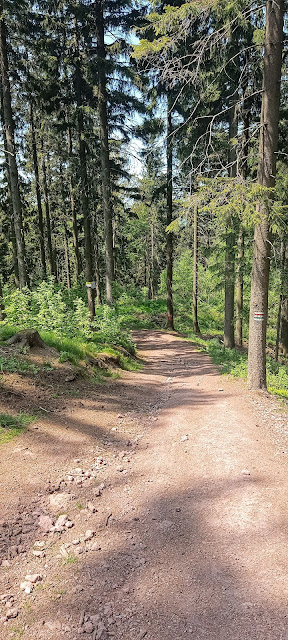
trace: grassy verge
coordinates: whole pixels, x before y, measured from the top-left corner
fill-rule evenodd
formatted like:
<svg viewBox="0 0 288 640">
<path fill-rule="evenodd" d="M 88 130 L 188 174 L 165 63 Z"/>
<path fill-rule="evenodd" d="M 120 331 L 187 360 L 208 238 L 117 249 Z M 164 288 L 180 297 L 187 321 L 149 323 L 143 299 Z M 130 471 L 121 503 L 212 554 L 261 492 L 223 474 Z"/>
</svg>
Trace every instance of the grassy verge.
<svg viewBox="0 0 288 640">
<path fill-rule="evenodd" d="M 40 331 L 39 332 L 46 345 L 55 348 L 59 353 L 59 362 L 69 361 L 77 367 L 91 359 L 96 359 L 102 356 L 111 356 L 117 358 L 122 369 L 127 370 L 138 370 L 141 366 L 129 352 L 116 345 L 107 344 L 99 334 L 94 336 L 88 341 L 80 334 L 71 338 L 59 335 L 51 331 Z M 0 371 L 20 372 L 24 372 L 28 371 L 38 373 L 34 366 L 26 360 L 20 359 L 16 356 L 0 356 Z M 8 325 L 3 325 L 0 329 L 0 341 L 4 343 L 8 339 L 18 331 L 20 327 L 15 327 Z"/>
<path fill-rule="evenodd" d="M 21 413 L 16 416 L 13 416 L 9 414 L 2 413 L 0 416 L 0 445 L 12 439 L 20 434 L 25 431 L 29 425 L 35 418 L 31 416 Z"/>
<path fill-rule="evenodd" d="M 247 378 L 248 368 L 248 353 L 234 349 L 227 349 L 215 338 L 207 340 L 198 337 L 193 334 L 189 333 L 189 339 L 198 345 L 201 349 L 209 354 L 212 360 L 220 369 L 221 373 L 230 375 L 236 378 Z M 288 365 L 277 362 L 267 355 L 267 383 L 268 391 L 273 394 L 284 398 L 288 398 Z"/>
</svg>

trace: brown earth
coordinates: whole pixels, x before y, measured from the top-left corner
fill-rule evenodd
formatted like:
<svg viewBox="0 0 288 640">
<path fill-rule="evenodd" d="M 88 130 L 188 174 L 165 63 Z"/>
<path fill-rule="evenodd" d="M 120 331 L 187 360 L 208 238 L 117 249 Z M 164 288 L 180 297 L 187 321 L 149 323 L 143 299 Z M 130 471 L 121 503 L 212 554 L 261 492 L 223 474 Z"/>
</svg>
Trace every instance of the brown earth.
<svg viewBox="0 0 288 640">
<path fill-rule="evenodd" d="M 2 446 L 0 452 L 1 509 L 0 546 L 2 565 L 0 569 L 0 639 L 51 640 L 71 639 L 180 640 L 187 638 L 211 640 L 288 640 L 288 515 L 287 410 L 267 395 L 248 392 L 243 382 L 221 377 L 206 355 L 195 350 L 192 344 L 162 331 L 141 331 L 135 336 L 145 364 L 141 373 L 124 372 L 119 381 L 109 380 L 98 386 L 80 378 L 72 379 L 71 372 L 63 365 L 39 375 L 6 374 L 0 389 L 0 411 L 38 412 L 38 417 L 25 434 Z M 63 511 L 73 524 L 72 528 L 45 533 L 39 527 L 40 516 L 50 516 L 52 524 Z M 27 573 L 40 574 L 42 579 L 28 595 L 19 589 Z M 12 608 L 16 617 L 6 620 Z"/>
</svg>

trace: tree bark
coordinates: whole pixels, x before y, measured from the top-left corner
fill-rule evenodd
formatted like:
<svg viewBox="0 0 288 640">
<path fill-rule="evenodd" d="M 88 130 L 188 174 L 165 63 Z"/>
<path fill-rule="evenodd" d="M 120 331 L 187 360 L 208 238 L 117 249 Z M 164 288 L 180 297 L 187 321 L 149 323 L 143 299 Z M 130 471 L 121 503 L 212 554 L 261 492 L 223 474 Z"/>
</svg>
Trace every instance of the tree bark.
<svg viewBox="0 0 288 640">
<path fill-rule="evenodd" d="M 42 176 L 42 181 L 44 201 L 46 222 L 47 243 L 48 253 L 48 258 L 49 270 L 51 275 L 57 276 L 55 259 L 53 249 L 52 240 L 51 223 L 50 208 L 48 188 L 47 178 L 47 174 L 45 158 L 44 141 L 42 136 L 41 140 L 41 144 L 42 160 L 41 164 Z"/>
<path fill-rule="evenodd" d="M 196 205 L 194 211 L 194 236 L 193 259 L 193 330 L 196 335 L 201 335 L 200 329 L 198 321 L 198 210 Z"/>
<path fill-rule="evenodd" d="M 111 195 L 111 181 L 110 168 L 109 145 L 108 133 L 107 104 L 106 73 L 105 67 L 106 55 L 104 36 L 104 28 L 103 5 L 102 0 L 96 0 L 96 19 L 97 41 L 99 62 L 98 67 L 98 101 L 100 132 L 101 154 L 101 171 L 104 223 L 105 249 L 106 277 L 106 300 L 108 304 L 112 304 L 113 299 L 112 288 L 114 277 L 113 231 L 112 221 L 113 219 Z"/>
<path fill-rule="evenodd" d="M 64 230 L 65 250 L 65 257 L 66 275 L 67 287 L 69 291 L 71 288 L 71 276 L 70 265 L 69 244 L 69 239 L 67 226 L 65 221 L 64 223 Z"/>
<path fill-rule="evenodd" d="M 284 10 L 284 0 L 268 0 L 266 4 L 266 24 L 264 58 L 263 85 L 258 166 L 258 185 L 271 188 L 275 187 L 276 156 L 278 145 L 278 137 L 280 102 L 281 67 L 282 63 Z M 253 268 L 252 267 L 248 363 L 248 385 L 254 389 L 266 389 L 266 335 L 267 331 L 270 252 L 271 237 L 269 219 L 269 207 L 266 202 L 259 202 L 258 207 L 258 212 L 262 220 L 255 226 L 254 239 Z"/>
<path fill-rule="evenodd" d="M 243 292 L 244 288 L 243 277 L 244 255 L 245 238 L 243 226 L 240 221 L 238 240 L 238 246 L 237 269 L 236 292 L 236 323 L 235 342 L 238 347 L 242 347 L 243 343 L 243 316 L 242 318 L 243 310 Z"/>
<path fill-rule="evenodd" d="M 82 90 L 83 82 L 80 57 L 79 44 L 78 27 L 76 17 L 74 23 L 74 36 L 76 59 L 76 66 L 75 83 L 77 107 L 77 118 L 79 149 L 80 173 L 81 205 L 84 223 L 84 240 L 85 270 L 87 295 L 90 318 L 93 319 L 95 315 L 95 289 L 91 285 L 93 281 L 93 265 L 91 239 L 91 230 L 89 204 L 89 192 L 87 168 L 86 146 L 84 135 L 83 101 Z"/>
<path fill-rule="evenodd" d="M 231 215 L 227 221 L 225 244 L 225 299 L 224 332 L 224 346 L 228 348 L 234 348 L 235 344 L 234 327 L 234 302 L 235 280 L 235 234 L 234 227 L 235 221 Z M 235 100 L 229 112 L 229 140 L 230 144 L 229 159 L 229 174 L 231 178 L 236 177 L 237 173 L 236 161 L 237 157 L 237 151 L 234 139 L 237 138 L 238 128 L 237 105 Z"/>
<path fill-rule="evenodd" d="M 3 296 L 2 282 L 2 278 L 0 278 L 0 320 L 3 321 L 6 317 L 4 301 Z"/>
<path fill-rule="evenodd" d="M 168 93 L 167 100 L 167 144 L 166 148 L 167 164 L 167 216 L 166 223 L 168 227 L 171 224 L 173 219 L 173 159 L 172 136 L 172 122 L 171 101 Z M 166 280 L 167 300 L 167 329 L 174 331 L 174 320 L 173 297 L 172 287 L 173 283 L 173 233 L 167 231 L 166 246 L 166 252 L 167 274 Z"/>
<path fill-rule="evenodd" d="M 69 173 L 69 182 L 70 202 L 72 222 L 72 234 L 74 251 L 75 273 L 75 279 L 77 283 L 79 276 L 81 272 L 81 266 L 79 246 L 79 241 L 78 226 L 77 215 L 75 205 L 74 189 L 73 178 L 73 170 L 72 163 L 73 155 L 72 138 L 70 126 L 68 124 L 67 130 L 68 150 L 70 162 Z"/>
<path fill-rule="evenodd" d="M 34 117 L 33 106 L 31 101 L 30 103 L 30 125 L 31 129 L 32 149 L 33 164 L 34 168 L 35 182 L 36 193 L 38 214 L 38 223 L 40 246 L 40 254 L 42 270 L 42 274 L 45 279 L 46 276 L 46 265 L 45 250 L 44 231 L 44 227 L 42 207 L 39 174 L 38 159 L 36 137 L 35 130 Z"/>
<path fill-rule="evenodd" d="M 12 200 L 11 185 L 9 164 L 8 157 L 8 151 L 6 131 L 4 119 L 3 99 L 2 88 L 0 86 L 1 98 L 1 118 L 3 130 L 4 148 L 5 154 L 5 158 L 4 165 L 6 174 L 8 195 L 8 209 L 9 236 L 9 241 L 11 238 L 14 278 L 15 286 L 19 289 L 19 273 L 17 255 L 17 249 L 15 231 L 13 209 Z"/>
<path fill-rule="evenodd" d="M 7 50 L 6 27 L 4 17 L 4 13 L 3 0 L 0 0 L 0 52 L 1 78 L 3 98 L 3 110 L 9 169 L 11 189 L 11 193 L 14 223 L 17 253 L 17 258 L 19 274 L 19 284 L 21 289 L 28 284 L 28 280 L 25 259 L 25 248 L 21 201 L 19 185 L 19 181 L 14 133 L 14 125 L 11 102 L 11 94 Z"/>
<path fill-rule="evenodd" d="M 280 342 L 281 348 L 283 355 L 288 356 L 288 245 L 286 241 L 285 249 L 283 246 L 283 265 L 282 272 L 281 295 L 282 302 L 281 306 L 280 325 Z"/>
<path fill-rule="evenodd" d="M 238 347 L 242 347 L 243 343 L 243 298 L 244 288 L 243 275 L 245 246 L 245 234 L 244 229 L 240 221 L 239 227 L 238 240 L 237 276 L 236 283 L 236 323 L 235 342 Z M 242 147 L 242 160 L 241 167 L 242 177 L 245 182 L 248 174 L 248 161 L 249 139 L 250 111 L 250 107 L 244 111 L 243 122 Z"/>
</svg>

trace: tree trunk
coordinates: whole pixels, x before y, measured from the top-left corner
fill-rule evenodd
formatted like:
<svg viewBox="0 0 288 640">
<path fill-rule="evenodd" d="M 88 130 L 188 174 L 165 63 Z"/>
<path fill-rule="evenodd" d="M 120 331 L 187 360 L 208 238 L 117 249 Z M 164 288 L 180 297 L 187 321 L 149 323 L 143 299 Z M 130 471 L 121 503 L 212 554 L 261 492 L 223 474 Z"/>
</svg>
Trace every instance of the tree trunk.
<svg viewBox="0 0 288 640">
<path fill-rule="evenodd" d="M 50 207 L 48 190 L 47 175 L 46 165 L 45 158 L 44 141 L 42 136 L 41 140 L 41 144 L 42 160 L 41 164 L 42 176 L 42 181 L 44 201 L 46 222 L 47 243 L 48 253 L 48 261 L 50 274 L 56 276 L 56 266 L 54 257 L 52 241 L 51 224 Z"/>
<path fill-rule="evenodd" d="M 260 140 L 259 144 L 258 173 L 257 177 L 259 185 L 271 188 L 275 187 L 276 156 L 278 145 L 278 136 L 280 101 L 281 68 L 282 62 L 284 9 L 284 0 L 268 0 L 266 4 L 266 23 L 264 61 Z M 258 204 L 258 212 L 261 217 L 261 222 L 255 225 L 254 240 L 253 269 L 252 267 L 248 363 L 248 385 L 254 389 L 266 389 L 266 340 L 268 309 L 269 270 L 270 262 L 270 245 L 271 237 L 269 221 L 269 206 L 264 201 Z"/>
<path fill-rule="evenodd" d="M 6 320 L 5 319 L 6 317 L 5 308 L 3 296 L 2 284 L 2 280 L 0 277 L 0 321 Z"/>
<path fill-rule="evenodd" d="M 167 162 L 167 218 L 166 223 L 168 227 L 171 223 L 173 218 L 173 160 L 172 137 L 172 122 L 171 101 L 169 95 L 167 97 L 167 144 L 166 148 Z M 167 329 L 174 330 L 173 291 L 172 293 L 173 277 L 173 233 L 169 232 L 165 232 L 167 236 L 166 241 L 166 250 L 167 272 L 166 282 L 167 298 Z"/>
<path fill-rule="evenodd" d="M 281 350 L 286 357 L 288 354 L 288 245 L 286 242 L 285 248 L 283 247 L 282 279 L 281 286 L 281 300 L 282 298 L 280 321 L 280 338 Z"/>
<path fill-rule="evenodd" d="M 201 334 L 198 322 L 198 214 L 197 205 L 194 208 L 194 236 L 193 259 L 193 328 L 196 335 L 201 335 Z"/>
<path fill-rule="evenodd" d="M 74 35 L 76 58 L 76 72 L 75 83 L 77 107 L 77 120 L 79 147 L 80 175 L 81 206 L 84 224 L 84 243 L 85 265 L 85 270 L 88 305 L 90 317 L 92 320 L 95 315 L 95 290 L 93 287 L 93 266 L 91 240 L 90 211 L 89 210 L 89 192 L 87 168 L 86 147 L 84 136 L 83 102 L 82 91 L 83 82 L 80 57 L 77 19 L 75 17 L 74 24 Z"/>
<path fill-rule="evenodd" d="M 234 348 L 235 344 L 234 329 L 234 301 L 235 279 L 235 231 L 234 229 L 235 221 L 231 215 L 226 222 L 225 253 L 225 295 L 224 330 L 224 346 L 228 348 Z M 234 139 L 237 138 L 238 128 L 237 105 L 235 101 L 230 110 L 229 117 L 229 140 L 230 144 L 229 157 L 229 174 L 231 178 L 236 177 L 237 173 L 236 161 L 237 157 L 237 151 Z"/>
<path fill-rule="evenodd" d="M 31 129 L 32 149 L 33 162 L 35 179 L 36 195 L 37 200 L 38 218 L 38 223 L 40 246 L 40 254 L 42 270 L 42 274 L 45 279 L 46 275 L 46 266 L 45 251 L 44 232 L 44 228 L 42 207 L 40 185 L 39 175 L 38 160 L 37 148 L 35 130 L 34 119 L 33 106 L 31 101 L 30 106 L 30 125 Z"/>
<path fill-rule="evenodd" d="M 1 78 L 3 98 L 3 111 L 6 137 L 10 179 L 12 204 L 13 212 L 18 264 L 20 289 L 24 287 L 28 284 L 28 280 L 25 259 L 25 249 L 21 201 L 19 185 L 18 169 L 17 165 L 14 132 L 14 124 L 11 103 L 11 96 L 7 50 L 6 33 L 6 27 L 4 17 L 3 0 L 0 0 L 0 50 Z"/>
<path fill-rule="evenodd" d="M 243 320 L 242 316 L 243 312 L 243 291 L 244 287 L 243 280 L 244 254 L 245 238 L 244 231 L 243 227 L 240 222 L 238 238 L 238 246 L 237 269 L 236 292 L 236 329 L 235 342 L 238 347 L 242 347 L 243 343 Z"/>
<path fill-rule="evenodd" d="M 98 102 L 100 130 L 101 154 L 101 168 L 102 188 L 104 223 L 105 249 L 106 275 L 106 300 L 108 304 L 112 304 L 112 287 L 114 279 L 113 231 L 112 222 L 113 216 L 112 212 L 110 167 L 109 148 L 107 110 L 106 69 L 105 69 L 106 53 L 104 39 L 104 29 L 103 6 L 102 0 L 96 0 L 96 19 L 97 41 L 99 62 L 98 67 L 98 80 L 99 84 L 98 91 Z"/>
<path fill-rule="evenodd" d="M 4 144 L 5 158 L 4 165 L 6 174 L 8 195 L 8 205 L 9 241 L 11 238 L 14 278 L 15 286 L 19 289 L 19 273 L 17 255 L 17 249 L 15 231 L 11 188 L 10 173 L 8 157 L 8 151 L 6 131 L 4 119 L 3 96 L 2 91 L 0 86 L 1 98 L 1 119 L 2 123 Z"/>
<path fill-rule="evenodd" d="M 69 239 L 67 226 L 65 221 L 64 223 L 64 230 L 65 250 L 65 259 L 66 273 L 67 287 L 69 291 L 71 288 L 71 276 L 70 265 L 69 244 Z"/>
<path fill-rule="evenodd" d="M 235 342 L 238 347 L 242 347 L 243 343 L 243 293 L 244 289 L 243 274 L 244 261 L 245 243 L 245 232 L 240 220 L 238 238 L 238 250 L 237 269 L 236 292 L 236 329 Z M 249 139 L 250 111 L 249 107 L 245 112 L 243 118 L 242 150 L 242 161 L 241 165 L 242 177 L 245 182 L 248 174 L 248 161 Z"/>
<path fill-rule="evenodd" d="M 77 283 L 81 270 L 81 266 L 79 246 L 78 231 L 78 226 L 77 215 L 75 205 L 74 189 L 73 178 L 73 171 L 72 162 L 73 156 L 72 139 L 70 127 L 69 125 L 67 128 L 68 150 L 70 162 L 69 173 L 69 182 L 70 202 L 72 222 L 72 234 L 74 251 L 75 271 L 75 278 Z"/>
</svg>

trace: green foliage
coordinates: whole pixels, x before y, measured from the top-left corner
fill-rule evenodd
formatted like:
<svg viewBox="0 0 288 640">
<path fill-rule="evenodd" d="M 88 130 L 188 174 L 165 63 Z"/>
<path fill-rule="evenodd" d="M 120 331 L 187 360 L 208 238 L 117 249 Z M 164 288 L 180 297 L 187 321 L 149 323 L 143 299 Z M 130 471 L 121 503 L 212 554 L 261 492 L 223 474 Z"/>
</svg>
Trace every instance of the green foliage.
<svg viewBox="0 0 288 640">
<path fill-rule="evenodd" d="M 14 356 L 0 356 L 0 369 L 1 373 L 5 372 L 16 373 L 25 373 L 29 372 L 37 374 L 38 368 L 34 365 L 25 360 L 18 358 Z"/>
<path fill-rule="evenodd" d="M 16 416 L 11 415 L 2 413 L 0 416 L 0 444 L 7 442 L 26 430 L 29 425 L 35 418 L 31 416 L 21 413 Z"/>
</svg>

